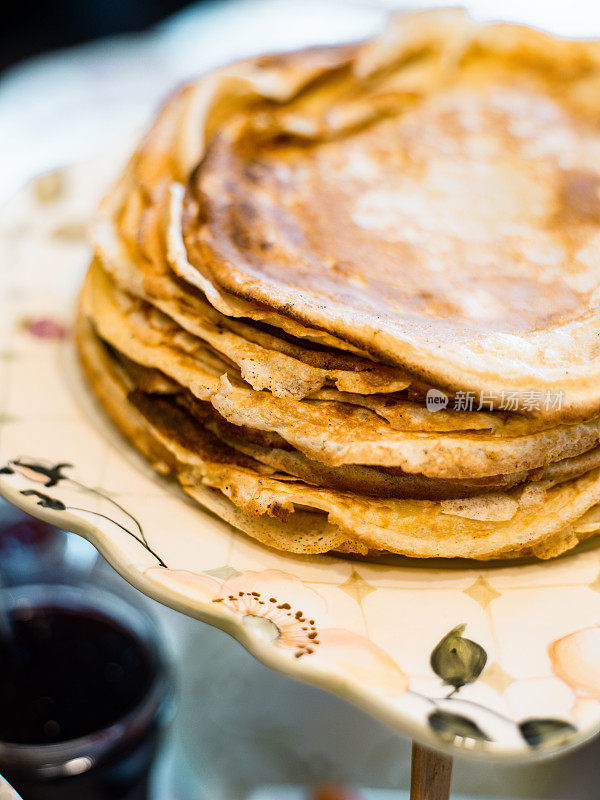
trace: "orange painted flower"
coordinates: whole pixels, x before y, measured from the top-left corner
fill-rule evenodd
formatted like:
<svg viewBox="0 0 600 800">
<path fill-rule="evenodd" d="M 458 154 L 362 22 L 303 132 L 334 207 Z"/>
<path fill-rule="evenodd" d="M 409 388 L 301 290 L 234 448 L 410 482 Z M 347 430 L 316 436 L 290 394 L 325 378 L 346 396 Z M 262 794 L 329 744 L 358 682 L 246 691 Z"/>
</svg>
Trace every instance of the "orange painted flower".
<svg viewBox="0 0 600 800">
<path fill-rule="evenodd" d="M 145 569 L 145 575 L 169 590 L 197 602 L 210 602 L 219 591 L 221 582 L 205 574 L 182 569 L 172 569 L 156 566 Z"/>
<path fill-rule="evenodd" d="M 328 627 L 327 603 L 318 593 L 295 576 L 279 570 L 249 571 L 237 573 L 222 581 L 208 575 L 179 570 L 152 567 L 146 570 L 146 575 L 187 599 L 212 603 L 241 618 L 241 623 L 250 635 L 255 636 L 298 659 L 310 656 L 311 663 L 329 670 L 389 697 L 397 697 L 408 689 L 408 679 L 395 661 L 368 638 L 348 630 Z"/>
<path fill-rule="evenodd" d="M 320 632 L 321 645 L 317 653 L 318 660 L 326 663 L 336 670 L 372 690 L 390 697 L 400 696 L 408 689 L 408 678 L 398 665 L 384 650 L 367 638 L 348 630 L 328 628 Z"/>
<path fill-rule="evenodd" d="M 600 701 L 600 625 L 595 625 L 569 634 L 553 642 L 549 647 L 549 655 L 554 673 L 574 690 L 578 696 Z"/>
<path fill-rule="evenodd" d="M 221 604 L 240 615 L 244 626 L 263 638 L 274 643 L 278 647 L 291 651 L 295 657 L 311 654 L 320 643 L 318 624 L 327 612 L 325 601 L 313 590 L 305 585 L 296 577 L 278 570 L 267 570 L 259 572 L 245 572 L 227 579 L 223 584 L 218 597 L 212 601 Z"/>
</svg>

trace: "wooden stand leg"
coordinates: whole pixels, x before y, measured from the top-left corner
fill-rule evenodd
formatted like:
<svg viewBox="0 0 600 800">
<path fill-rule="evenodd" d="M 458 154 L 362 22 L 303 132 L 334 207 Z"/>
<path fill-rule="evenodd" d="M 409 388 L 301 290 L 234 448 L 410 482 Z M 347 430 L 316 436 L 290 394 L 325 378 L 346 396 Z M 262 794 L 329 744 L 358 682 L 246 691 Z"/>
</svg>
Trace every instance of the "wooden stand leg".
<svg viewBox="0 0 600 800">
<path fill-rule="evenodd" d="M 452 759 L 444 755 L 413 742 L 412 753 L 411 780 L 411 787 L 410 800 L 449 800 L 452 768 Z"/>
</svg>

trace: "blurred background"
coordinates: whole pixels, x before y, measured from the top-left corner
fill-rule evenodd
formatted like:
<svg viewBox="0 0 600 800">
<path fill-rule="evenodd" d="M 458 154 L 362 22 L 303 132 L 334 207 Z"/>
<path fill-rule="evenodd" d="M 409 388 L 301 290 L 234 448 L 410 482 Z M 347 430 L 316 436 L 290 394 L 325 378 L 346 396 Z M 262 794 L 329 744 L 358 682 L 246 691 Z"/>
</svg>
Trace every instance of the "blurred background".
<svg viewBox="0 0 600 800">
<path fill-rule="evenodd" d="M 252 54 L 364 38 L 381 28 L 389 11 L 458 4 L 452 0 L 237 0 L 99 0 L 24 0 L 7 5 L 0 27 L 0 151 L 4 156 L 0 180 L 0 202 L 16 190 L 23 181 L 40 172 L 117 147 L 127 149 L 149 120 L 160 99 L 178 82 L 221 64 Z M 572 0 L 568 2 L 541 0 L 471 0 L 463 4 L 480 20 L 505 19 L 528 23 L 563 35 L 600 36 L 600 7 L 596 0 Z"/>
<path fill-rule="evenodd" d="M 55 0 L 51 3 L 40 0 L 22 0 L 22 2 L 9 4 L 3 13 L 3 23 L 0 35 L 0 73 L 9 66 L 23 59 L 43 52 L 76 44 L 96 38 L 119 33 L 140 31 L 189 4 L 191 0 Z"/>
<path fill-rule="evenodd" d="M 22 0 L 5 8 L 0 29 L 0 203 L 35 175 L 86 158 L 113 152 L 116 166 L 132 146 L 160 100 L 177 82 L 225 62 L 254 53 L 365 37 L 380 29 L 391 9 L 428 6 L 419 0 L 376 2 L 354 0 L 160 0 Z M 60 559 L 52 568 L 110 583 L 150 610 L 172 656 L 180 698 L 175 724 L 157 762 L 151 796 L 163 800 L 298 800 L 309 797 L 309 788 L 325 781 L 354 787 L 360 800 L 398 800 L 409 795 L 410 743 L 341 700 L 269 672 L 226 635 L 139 597 L 81 538 L 56 532 L 57 541 L 44 556 Z M 598 743 L 592 743 L 576 753 L 542 765 L 493 767 L 458 761 L 455 766 L 454 797 L 584 800 L 597 796 Z M 564 35 L 600 36 L 600 5 L 597 0 L 475 0 L 464 3 L 477 18 L 523 21 Z M 0 501 L 0 543 L 17 532 L 18 558 L 12 560 L 11 581 L 17 583 L 32 572 L 31 544 L 41 532 Z M 437 1 L 433 5 L 456 5 Z"/>
</svg>

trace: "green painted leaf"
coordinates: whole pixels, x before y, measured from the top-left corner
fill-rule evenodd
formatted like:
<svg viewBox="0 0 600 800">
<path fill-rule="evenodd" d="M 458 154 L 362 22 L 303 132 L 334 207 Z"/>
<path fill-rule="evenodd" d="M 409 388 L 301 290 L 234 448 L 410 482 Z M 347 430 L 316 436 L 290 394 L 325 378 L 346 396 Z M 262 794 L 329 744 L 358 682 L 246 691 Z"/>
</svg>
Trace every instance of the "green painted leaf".
<svg viewBox="0 0 600 800">
<path fill-rule="evenodd" d="M 438 644 L 431 653 L 430 664 L 435 673 L 446 683 L 453 686 L 456 691 L 461 687 L 476 680 L 484 669 L 487 659 L 487 655 L 483 647 L 463 635 L 466 626 L 462 624 L 451 630 Z"/>
<path fill-rule="evenodd" d="M 428 720 L 430 726 L 444 742 L 453 744 L 464 745 L 469 741 L 481 742 L 490 741 L 490 738 L 471 720 L 461 715 L 441 710 L 436 710 L 429 715 Z"/>
<path fill-rule="evenodd" d="M 576 728 L 570 723 L 564 720 L 549 718 L 523 720 L 519 725 L 520 730 L 523 737 L 531 747 L 548 746 L 553 746 L 560 745 L 568 741 L 576 731 Z"/>
</svg>

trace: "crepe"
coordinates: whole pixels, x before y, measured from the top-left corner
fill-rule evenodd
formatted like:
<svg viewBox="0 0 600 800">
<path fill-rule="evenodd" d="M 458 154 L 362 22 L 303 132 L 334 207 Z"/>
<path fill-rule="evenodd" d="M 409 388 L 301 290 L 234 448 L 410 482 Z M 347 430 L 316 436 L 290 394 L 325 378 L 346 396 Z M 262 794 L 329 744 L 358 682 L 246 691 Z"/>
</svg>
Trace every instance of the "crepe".
<svg viewBox="0 0 600 800">
<path fill-rule="evenodd" d="M 359 44 L 253 58 L 215 71 L 171 94 L 100 209 L 93 236 L 94 258 L 81 293 L 77 343 L 91 387 L 122 431 L 161 471 L 171 473 L 197 501 L 269 547 L 309 554 L 333 551 L 373 556 L 386 551 L 416 557 L 553 557 L 600 528 L 600 388 L 597 305 L 600 294 L 600 116 L 596 110 L 600 79 L 600 43 L 566 41 L 514 25 L 478 25 L 455 9 L 398 16 L 377 38 Z"/>
<path fill-rule="evenodd" d="M 231 424 L 214 411 L 209 403 L 201 402 L 157 370 L 140 366 L 112 348 L 112 357 L 122 364 L 136 387 L 149 394 L 163 393 L 173 395 L 176 402 L 193 416 L 205 428 L 217 435 L 221 441 L 260 462 L 280 472 L 280 479 L 299 477 L 307 483 L 383 497 L 422 499 L 437 499 L 462 498 L 472 495 L 495 491 L 497 487 L 506 488 L 531 480 L 544 481 L 549 486 L 570 480 L 600 466 L 600 447 L 596 447 L 578 456 L 564 459 L 534 470 L 465 480 L 435 479 L 420 475 L 410 475 L 397 468 L 374 468 L 357 465 L 330 468 L 307 458 L 275 434 Z"/>
<path fill-rule="evenodd" d="M 289 482 L 221 442 L 163 395 L 161 399 L 135 389 L 91 330 L 88 322 L 81 317 L 78 326 L 78 340 L 84 368 L 99 398 L 119 426 L 150 457 L 161 472 L 174 472 L 186 491 L 223 518 L 270 546 L 294 552 L 313 553 L 339 549 L 365 554 L 371 551 L 385 550 L 415 557 L 447 555 L 481 558 L 534 554 L 544 557 L 555 555 L 595 531 L 595 506 L 600 500 L 600 469 L 594 469 L 566 485 L 553 487 L 547 481 L 535 482 L 526 487 L 474 498 L 439 502 L 380 499 L 314 487 L 299 481 Z M 280 519 L 275 527 L 269 517 Z"/>
<path fill-rule="evenodd" d="M 252 390 L 218 354 L 206 348 L 203 342 L 191 338 L 155 311 L 150 311 L 122 295 L 117 295 L 108 278 L 96 263 L 87 276 L 82 297 L 83 308 L 103 338 L 133 360 L 145 366 L 159 369 L 200 399 L 209 401 L 222 417 L 235 424 L 274 432 L 310 458 L 330 466 L 349 464 L 395 466 L 406 472 L 441 478 L 474 478 L 533 469 L 562 459 L 579 455 L 595 446 L 600 438 L 600 419 L 578 424 L 554 426 L 514 415 L 499 419 L 494 430 L 468 430 L 471 415 L 465 414 L 465 430 L 451 430 L 443 435 L 435 429 L 438 414 L 429 414 L 433 430 L 415 430 L 410 420 L 403 430 L 392 427 L 387 420 L 367 408 L 325 400 L 300 401 L 289 397 L 279 398 L 268 392 Z"/>
<path fill-rule="evenodd" d="M 163 474 L 175 472 L 179 467 L 176 457 L 153 432 L 147 421 L 128 401 L 128 394 L 124 376 L 120 375 L 99 341 L 94 336 L 85 320 L 80 317 L 77 327 L 77 340 L 82 366 L 101 403 L 119 428 L 151 461 L 156 470 Z M 279 521 L 270 517 L 252 518 L 246 516 L 230 501 L 219 492 L 199 484 L 184 486 L 191 496 L 218 516 L 265 545 L 297 553 L 313 554 L 346 547 L 348 552 L 352 552 L 351 545 L 339 532 L 318 515 L 300 512 L 283 533 Z"/>
</svg>

